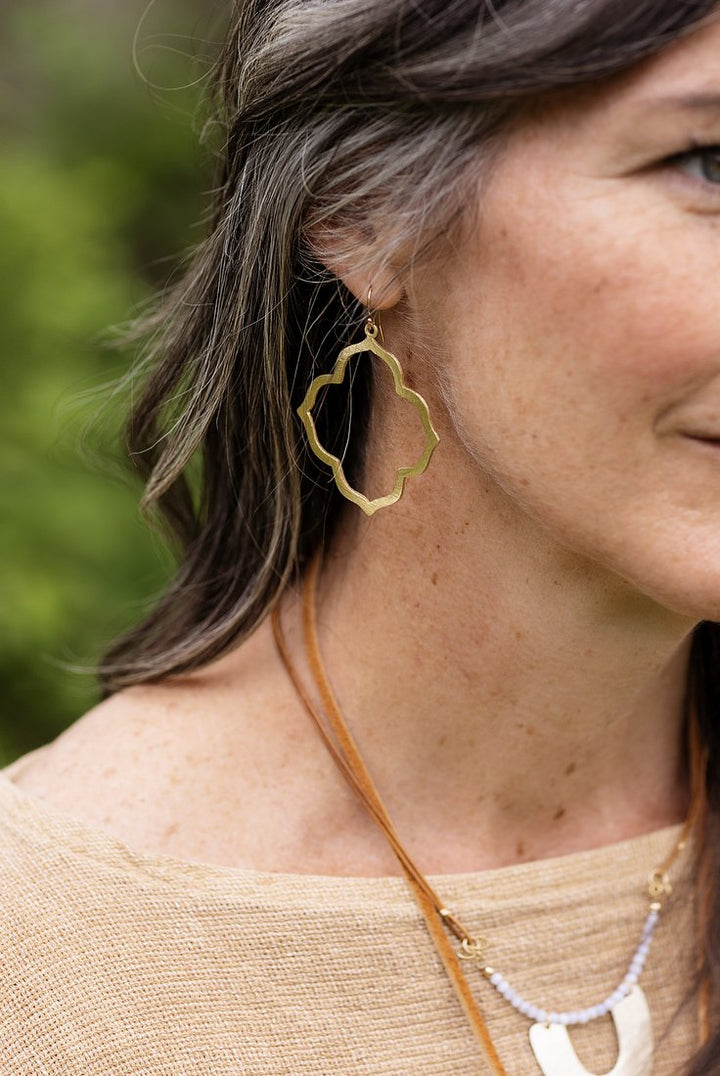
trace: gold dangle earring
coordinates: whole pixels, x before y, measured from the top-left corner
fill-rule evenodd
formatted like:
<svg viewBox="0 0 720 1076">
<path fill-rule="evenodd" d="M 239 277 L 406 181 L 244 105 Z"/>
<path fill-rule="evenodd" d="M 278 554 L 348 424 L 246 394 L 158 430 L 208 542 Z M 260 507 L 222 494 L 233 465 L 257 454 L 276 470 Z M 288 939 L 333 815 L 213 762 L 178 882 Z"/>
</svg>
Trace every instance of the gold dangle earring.
<svg viewBox="0 0 720 1076">
<path fill-rule="evenodd" d="M 297 412 L 305 427 L 310 447 L 315 455 L 332 469 L 335 482 L 340 493 L 358 506 L 369 516 L 373 515 L 377 510 L 395 503 L 403 494 L 406 479 L 420 475 L 425 471 L 439 439 L 431 421 L 428 406 L 423 397 L 404 383 L 403 372 L 398 359 L 378 342 L 378 335 L 382 336 L 378 319 L 371 309 L 372 285 L 368 292 L 364 340 L 342 349 L 331 373 L 318 376 L 312 382 L 302 403 Z M 319 442 L 312 413 L 318 394 L 322 388 L 332 384 L 339 384 L 343 381 L 347 365 L 352 355 L 370 352 L 382 360 L 389 368 L 393 378 L 395 393 L 417 408 L 426 436 L 426 446 L 419 460 L 410 467 L 402 467 L 397 470 L 394 488 L 390 494 L 370 500 L 349 484 L 340 459 L 326 450 Z"/>
</svg>

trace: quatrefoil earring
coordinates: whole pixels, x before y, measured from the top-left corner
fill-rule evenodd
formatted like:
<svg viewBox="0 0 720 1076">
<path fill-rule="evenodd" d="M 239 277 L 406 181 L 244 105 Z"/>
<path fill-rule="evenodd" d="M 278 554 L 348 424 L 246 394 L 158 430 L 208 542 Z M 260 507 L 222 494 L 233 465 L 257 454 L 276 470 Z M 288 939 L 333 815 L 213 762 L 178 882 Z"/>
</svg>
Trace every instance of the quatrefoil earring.
<svg viewBox="0 0 720 1076">
<path fill-rule="evenodd" d="M 378 342 L 379 322 L 371 307 L 372 286 L 368 290 L 367 313 L 364 329 L 365 337 L 361 342 L 348 346 L 341 351 L 331 373 L 318 376 L 313 380 L 297 413 L 302 420 L 307 434 L 310 448 L 320 460 L 331 468 L 337 488 L 343 496 L 360 507 L 369 517 L 379 509 L 394 504 L 403 494 L 406 480 L 424 472 L 439 441 L 438 436 L 432 424 L 427 404 L 423 397 L 404 383 L 403 372 L 398 359 Z M 369 352 L 381 359 L 391 371 L 396 394 L 417 408 L 426 436 L 426 447 L 419 459 L 411 466 L 398 468 L 393 489 L 389 494 L 370 500 L 350 485 L 346 478 L 340 458 L 327 451 L 319 442 L 312 412 L 320 389 L 332 384 L 339 384 L 343 381 L 347 365 L 352 356 L 365 352 Z"/>
</svg>

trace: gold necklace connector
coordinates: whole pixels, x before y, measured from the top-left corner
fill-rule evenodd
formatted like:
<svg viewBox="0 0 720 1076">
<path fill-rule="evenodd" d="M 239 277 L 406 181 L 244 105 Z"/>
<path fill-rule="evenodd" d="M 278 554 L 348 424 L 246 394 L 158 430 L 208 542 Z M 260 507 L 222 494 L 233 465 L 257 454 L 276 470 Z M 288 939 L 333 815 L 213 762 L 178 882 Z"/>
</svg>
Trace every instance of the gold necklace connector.
<svg viewBox="0 0 720 1076">
<path fill-rule="evenodd" d="M 648 875 L 648 893 L 650 898 L 651 904 L 661 904 L 663 900 L 671 894 L 672 888 L 669 878 L 666 872 L 661 869 L 655 869 Z"/>
</svg>

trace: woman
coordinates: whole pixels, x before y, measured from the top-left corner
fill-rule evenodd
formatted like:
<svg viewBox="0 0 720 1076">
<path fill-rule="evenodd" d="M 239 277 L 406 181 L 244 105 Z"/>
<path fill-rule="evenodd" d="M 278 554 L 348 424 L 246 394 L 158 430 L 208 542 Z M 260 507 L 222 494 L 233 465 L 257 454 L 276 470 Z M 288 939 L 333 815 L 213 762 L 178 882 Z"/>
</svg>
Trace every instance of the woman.
<svg viewBox="0 0 720 1076">
<path fill-rule="evenodd" d="M 177 578 L 146 621 L 113 648 L 102 666 L 105 700 L 53 742 L 9 767 L 2 780 L 4 1001 L 0 1039 L 2 1071 L 34 1073 L 542 1073 L 718 1073 L 720 1040 L 715 1014 L 720 910 L 713 902 L 718 859 L 720 534 L 720 23 L 713 2 L 522 0 L 512 3 L 249 0 L 239 4 L 217 73 L 223 161 L 208 238 L 154 321 L 147 386 L 129 424 L 132 460 L 148 481 L 144 503 L 160 510 L 181 554 Z"/>
</svg>

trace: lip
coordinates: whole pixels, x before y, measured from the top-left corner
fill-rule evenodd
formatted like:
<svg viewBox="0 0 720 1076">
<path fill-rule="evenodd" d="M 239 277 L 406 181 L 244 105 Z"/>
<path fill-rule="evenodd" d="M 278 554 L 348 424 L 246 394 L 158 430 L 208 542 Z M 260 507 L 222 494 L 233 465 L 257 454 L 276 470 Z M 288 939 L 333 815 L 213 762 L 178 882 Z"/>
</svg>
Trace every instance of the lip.
<svg viewBox="0 0 720 1076">
<path fill-rule="evenodd" d="M 710 451 L 716 452 L 720 452 L 720 433 L 716 436 L 705 434 L 699 434 L 683 433 L 682 436 L 685 440 L 692 442 Z"/>
</svg>

